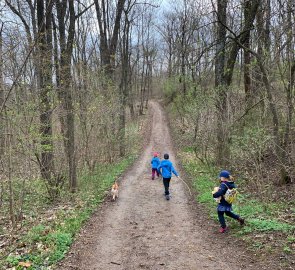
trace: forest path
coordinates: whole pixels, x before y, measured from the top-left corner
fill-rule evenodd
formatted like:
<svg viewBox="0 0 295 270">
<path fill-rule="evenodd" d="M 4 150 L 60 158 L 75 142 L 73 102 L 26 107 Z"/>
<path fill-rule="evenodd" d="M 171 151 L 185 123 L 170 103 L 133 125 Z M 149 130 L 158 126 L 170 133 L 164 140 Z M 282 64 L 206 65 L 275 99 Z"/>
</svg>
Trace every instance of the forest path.
<svg viewBox="0 0 295 270">
<path fill-rule="evenodd" d="M 160 152 L 162 157 L 164 153 L 169 153 L 171 161 L 175 163 L 175 158 L 165 115 L 160 105 L 156 102 L 150 102 L 151 129 L 149 141 L 141 156 L 123 177 L 120 183 L 120 198 L 114 202 L 107 201 L 94 215 L 90 221 L 81 232 L 77 240 L 73 245 L 66 259 L 61 263 L 57 269 L 106 270 L 129 270 L 133 269 L 172 270 L 200 270 L 204 269 L 213 270 L 219 270 L 258 269 L 244 258 L 243 250 L 237 250 L 231 245 L 226 245 L 224 239 L 229 236 L 217 234 L 218 226 L 207 220 L 198 210 L 192 198 L 188 196 L 186 186 L 174 176 L 171 180 L 171 200 L 167 201 L 163 195 L 163 188 L 161 178 L 151 180 L 150 162 L 153 150 Z"/>
</svg>

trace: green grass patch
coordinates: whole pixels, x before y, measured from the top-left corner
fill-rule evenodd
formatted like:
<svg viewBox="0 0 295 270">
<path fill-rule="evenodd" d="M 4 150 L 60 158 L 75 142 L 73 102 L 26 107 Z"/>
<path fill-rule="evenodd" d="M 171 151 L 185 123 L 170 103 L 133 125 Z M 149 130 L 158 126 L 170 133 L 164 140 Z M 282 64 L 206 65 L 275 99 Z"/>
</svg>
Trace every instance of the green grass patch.
<svg viewBox="0 0 295 270">
<path fill-rule="evenodd" d="M 274 219 L 251 218 L 250 218 L 248 219 L 247 220 L 247 226 L 244 227 L 244 231 L 250 232 L 253 230 L 265 232 L 268 231 L 274 231 L 289 232 L 293 230 L 294 230 L 294 226 L 291 225 L 286 223 L 279 222 Z"/>
</svg>

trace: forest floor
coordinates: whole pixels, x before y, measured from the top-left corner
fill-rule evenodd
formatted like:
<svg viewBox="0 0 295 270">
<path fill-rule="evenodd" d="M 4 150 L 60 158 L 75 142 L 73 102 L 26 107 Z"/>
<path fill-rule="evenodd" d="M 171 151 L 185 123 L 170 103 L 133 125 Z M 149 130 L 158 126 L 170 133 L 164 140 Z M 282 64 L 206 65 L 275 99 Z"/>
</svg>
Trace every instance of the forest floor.
<svg viewBox="0 0 295 270">
<path fill-rule="evenodd" d="M 195 202 L 193 197 L 189 195 L 186 185 L 176 177 L 172 177 L 170 189 L 172 198 L 168 201 L 164 198 L 161 178 L 151 179 L 150 161 L 153 151 L 158 151 L 162 157 L 164 153 L 169 153 L 171 161 L 175 164 L 176 170 L 182 167 L 177 162 L 174 152 L 173 144 L 170 137 L 167 119 L 160 105 L 155 102 L 150 102 L 149 121 L 145 137 L 145 146 L 139 158 L 129 170 L 120 178 L 120 188 L 119 199 L 113 202 L 108 197 L 81 231 L 75 242 L 72 246 L 67 256 L 56 268 L 60 270 L 78 269 L 85 270 L 95 269 L 112 270 L 151 269 L 199 270 L 206 269 L 211 270 L 270 269 L 274 270 L 281 269 L 278 262 L 265 257 L 263 260 L 247 249 L 245 244 L 230 233 L 220 234 L 218 224 L 209 218 L 208 214 L 202 206 Z M 184 177 L 184 172 L 179 170 L 180 176 Z"/>
</svg>

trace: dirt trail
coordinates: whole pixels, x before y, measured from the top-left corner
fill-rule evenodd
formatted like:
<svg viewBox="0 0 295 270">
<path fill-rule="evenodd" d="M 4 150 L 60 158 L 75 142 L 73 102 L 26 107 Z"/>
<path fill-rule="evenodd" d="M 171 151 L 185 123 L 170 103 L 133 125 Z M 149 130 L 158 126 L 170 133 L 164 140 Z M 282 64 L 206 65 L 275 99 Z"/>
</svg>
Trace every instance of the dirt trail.
<svg viewBox="0 0 295 270">
<path fill-rule="evenodd" d="M 243 254 L 231 256 L 232 251 L 218 244 L 223 238 L 215 232 L 218 228 L 213 222 L 209 225 L 204 224 L 204 219 L 200 220 L 194 208 L 193 199 L 188 197 L 186 187 L 181 181 L 174 177 L 171 181 L 171 201 L 166 201 L 163 195 L 163 188 L 161 179 L 151 180 L 150 161 L 153 151 L 159 151 L 162 157 L 165 152 L 170 153 L 171 161 L 175 162 L 173 150 L 165 116 L 159 104 L 155 102 L 150 102 L 150 110 L 153 114 L 152 129 L 150 140 L 142 155 L 130 170 L 123 178 L 120 185 L 120 196 L 118 201 L 105 203 L 81 233 L 71 250 L 68 256 L 57 269 L 77 269 L 86 270 L 90 269 L 103 270 L 157 269 L 170 270 L 174 269 L 193 270 L 212 269 L 216 270 L 259 269 L 250 264 L 244 265 L 238 260 Z M 226 263 L 224 258 L 228 259 Z"/>
</svg>

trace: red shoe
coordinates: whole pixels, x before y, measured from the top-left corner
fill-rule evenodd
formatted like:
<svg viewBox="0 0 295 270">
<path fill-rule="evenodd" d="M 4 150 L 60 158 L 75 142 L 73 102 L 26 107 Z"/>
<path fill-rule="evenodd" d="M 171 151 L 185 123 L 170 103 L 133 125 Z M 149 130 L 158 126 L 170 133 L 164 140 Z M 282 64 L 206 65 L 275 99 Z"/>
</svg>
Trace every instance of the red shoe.
<svg viewBox="0 0 295 270">
<path fill-rule="evenodd" d="M 220 233 L 224 233 L 229 229 L 227 227 L 223 228 L 221 227 L 219 230 Z"/>
</svg>

